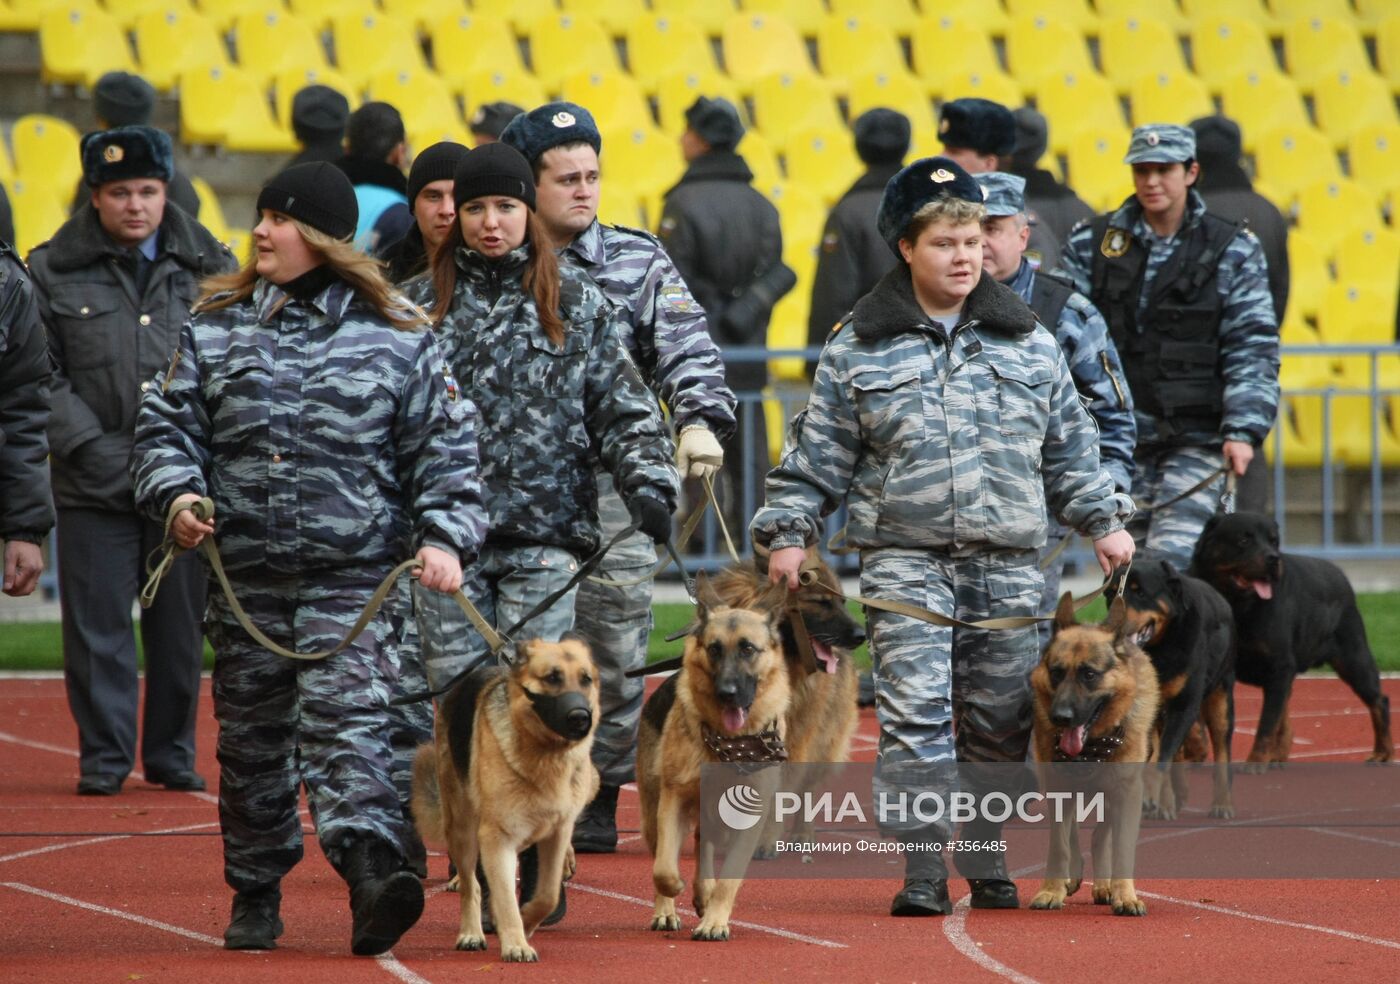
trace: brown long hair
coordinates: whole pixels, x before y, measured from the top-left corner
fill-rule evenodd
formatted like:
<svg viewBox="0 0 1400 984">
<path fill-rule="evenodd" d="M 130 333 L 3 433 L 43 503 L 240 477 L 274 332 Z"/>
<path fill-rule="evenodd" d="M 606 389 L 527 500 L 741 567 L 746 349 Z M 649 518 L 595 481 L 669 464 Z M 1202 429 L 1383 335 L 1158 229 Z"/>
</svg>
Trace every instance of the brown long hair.
<svg viewBox="0 0 1400 984">
<path fill-rule="evenodd" d="M 562 345 L 564 340 L 563 322 L 559 314 L 560 294 L 560 277 L 557 257 L 542 225 L 532 211 L 526 209 L 526 240 L 529 244 L 530 254 L 522 280 L 523 288 L 533 294 L 541 326 L 549 339 L 556 345 Z M 433 326 L 441 324 L 452 304 L 458 274 L 455 253 L 464 243 L 459 219 L 432 256 L 431 274 L 437 301 L 429 314 Z"/>
<path fill-rule="evenodd" d="M 349 242 L 335 238 L 298 220 L 292 219 L 292 223 L 306 242 L 340 278 L 350 285 L 356 295 L 393 327 L 400 330 L 418 330 L 428 327 L 423 313 L 408 303 L 384 277 L 382 263 L 357 249 Z M 255 269 L 256 259 L 255 253 L 243 267 L 231 273 L 208 277 L 200 283 L 201 295 L 194 307 L 194 311 L 217 310 L 242 302 L 252 295 L 259 277 Z M 226 296 L 214 296 L 226 292 Z"/>
</svg>

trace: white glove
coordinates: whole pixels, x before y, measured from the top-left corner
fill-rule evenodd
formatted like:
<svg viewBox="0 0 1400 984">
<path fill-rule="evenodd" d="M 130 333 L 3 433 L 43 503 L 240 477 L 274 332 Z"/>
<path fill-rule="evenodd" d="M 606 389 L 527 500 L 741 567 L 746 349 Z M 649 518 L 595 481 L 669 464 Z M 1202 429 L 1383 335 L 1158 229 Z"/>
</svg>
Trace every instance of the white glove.
<svg viewBox="0 0 1400 984">
<path fill-rule="evenodd" d="M 706 426 L 699 424 L 692 424 L 681 429 L 677 447 L 677 467 L 684 477 L 703 479 L 711 477 L 719 471 L 723 463 L 723 451 L 718 441 Z"/>
</svg>

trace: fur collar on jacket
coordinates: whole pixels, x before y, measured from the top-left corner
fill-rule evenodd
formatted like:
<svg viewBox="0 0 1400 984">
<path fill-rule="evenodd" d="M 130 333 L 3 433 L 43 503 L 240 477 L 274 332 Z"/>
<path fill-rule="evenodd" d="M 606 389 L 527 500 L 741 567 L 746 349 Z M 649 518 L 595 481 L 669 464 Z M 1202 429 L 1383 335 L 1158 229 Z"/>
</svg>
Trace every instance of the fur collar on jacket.
<svg viewBox="0 0 1400 984">
<path fill-rule="evenodd" d="M 915 299 L 909 265 L 901 262 L 880 280 L 872 290 L 857 302 L 853 310 L 853 324 L 857 337 L 865 341 L 873 341 L 894 336 L 932 323 Z M 976 320 L 980 329 L 1011 337 L 1024 336 L 1034 331 L 1037 322 L 1030 309 L 1015 292 L 984 273 L 964 303 L 960 325 Z"/>
<path fill-rule="evenodd" d="M 93 266 L 109 256 L 123 257 L 130 251 L 116 242 L 101 227 L 96 209 L 88 202 L 43 245 L 49 267 L 55 271 L 73 271 Z M 224 269 L 231 256 L 226 248 L 201 225 L 168 199 L 159 231 L 157 260 L 168 255 L 181 265 L 202 275 L 214 273 Z"/>
</svg>

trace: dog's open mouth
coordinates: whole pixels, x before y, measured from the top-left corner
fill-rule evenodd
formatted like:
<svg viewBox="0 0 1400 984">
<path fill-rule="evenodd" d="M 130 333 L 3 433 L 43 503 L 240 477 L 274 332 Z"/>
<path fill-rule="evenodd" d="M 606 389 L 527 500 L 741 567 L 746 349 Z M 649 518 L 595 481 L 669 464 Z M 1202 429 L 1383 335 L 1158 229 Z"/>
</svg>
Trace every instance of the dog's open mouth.
<svg viewBox="0 0 1400 984">
<path fill-rule="evenodd" d="M 1236 587 L 1243 591 L 1251 591 L 1264 600 L 1271 600 L 1273 593 L 1273 586 L 1270 581 L 1261 579 L 1253 580 L 1239 574 L 1233 574 L 1232 580 Z"/>
<path fill-rule="evenodd" d="M 1088 732 L 1103 709 L 1105 703 L 1100 703 L 1086 721 L 1082 724 L 1062 729 L 1059 735 L 1059 740 L 1058 744 L 1061 751 L 1071 758 L 1076 758 L 1081 754 L 1086 744 Z"/>
<path fill-rule="evenodd" d="M 829 644 L 818 638 L 812 636 L 811 641 L 813 652 L 821 667 L 828 674 L 836 674 L 839 664 L 839 657 Z"/>
<path fill-rule="evenodd" d="M 731 735 L 740 733 L 747 722 L 749 709 L 730 705 L 723 705 L 721 709 L 721 722 L 725 731 Z"/>
</svg>

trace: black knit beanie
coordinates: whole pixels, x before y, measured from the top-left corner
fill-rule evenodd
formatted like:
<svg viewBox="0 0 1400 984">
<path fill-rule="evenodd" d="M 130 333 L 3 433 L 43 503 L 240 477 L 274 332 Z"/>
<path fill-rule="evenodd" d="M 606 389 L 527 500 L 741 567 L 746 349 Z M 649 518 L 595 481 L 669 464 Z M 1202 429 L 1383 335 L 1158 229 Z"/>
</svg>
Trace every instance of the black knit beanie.
<svg viewBox="0 0 1400 984">
<path fill-rule="evenodd" d="M 262 189 L 257 200 L 257 208 L 281 212 L 337 239 L 349 239 L 354 235 L 358 221 L 358 205 L 353 187 L 342 171 L 328 162 L 313 162 L 293 166 L 273 177 Z"/>
<path fill-rule="evenodd" d="M 527 160 L 514 148 L 502 141 L 473 148 L 461 158 L 454 172 L 454 201 L 458 211 L 467 201 L 492 194 L 520 199 L 533 211 L 536 205 L 536 193 L 533 173 Z"/>
<path fill-rule="evenodd" d="M 442 141 L 429 146 L 415 157 L 408 176 L 407 185 L 407 198 L 411 210 L 420 192 L 428 185 L 436 181 L 453 179 L 457 165 L 468 152 L 468 148 L 462 144 L 450 141 Z"/>
</svg>

